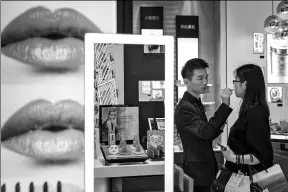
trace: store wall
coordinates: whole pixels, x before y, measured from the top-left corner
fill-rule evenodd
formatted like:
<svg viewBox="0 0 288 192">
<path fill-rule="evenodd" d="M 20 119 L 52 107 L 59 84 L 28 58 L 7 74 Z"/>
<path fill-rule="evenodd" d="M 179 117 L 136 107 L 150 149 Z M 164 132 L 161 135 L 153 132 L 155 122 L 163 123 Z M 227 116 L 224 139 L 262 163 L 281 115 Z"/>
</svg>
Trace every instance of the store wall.
<svg viewBox="0 0 288 192">
<path fill-rule="evenodd" d="M 272 14 L 272 1 L 227 1 L 227 9 L 226 7 L 227 15 L 227 83 L 228 87 L 234 87 L 232 82 L 234 78 L 233 73 L 236 68 L 243 64 L 250 62 L 257 64 L 262 67 L 266 70 L 266 53 L 264 59 L 261 59 L 259 54 L 253 54 L 253 32 L 265 33 L 264 26 L 264 22 L 267 17 Z M 271 111 L 271 117 L 273 122 L 279 122 L 280 119 L 287 117 L 288 105 L 287 99 L 284 99 L 283 106 L 278 108 L 276 104 L 268 103 Z M 234 109 L 228 120 L 228 127 L 230 128 L 236 120 L 238 115 L 240 99 L 239 99 L 232 95 L 231 100 L 231 107 Z M 275 85 L 283 87 L 283 91 L 288 89 L 288 84 L 267 84 L 267 86 L 275 86 Z M 274 14 L 276 11 L 276 7 L 280 1 L 274 1 Z"/>
<path fill-rule="evenodd" d="M 161 81 L 165 80 L 165 61 L 163 53 L 157 54 L 144 54 L 144 45 L 125 45 L 124 48 L 124 101 L 125 105 L 139 105 L 139 135 L 141 144 L 146 150 L 147 144 L 145 139 L 147 135 L 147 130 L 149 130 L 148 118 L 165 118 L 164 106 L 164 101 L 146 102 L 139 102 L 139 81 L 145 81 L 157 80 Z"/>
<path fill-rule="evenodd" d="M 211 73 L 209 77 L 210 84 L 214 82 L 214 74 L 213 72 L 215 67 L 214 62 L 214 27 L 214 14 L 213 16 L 214 8 L 214 2 L 210 1 L 134 1 L 133 4 L 133 34 L 140 34 L 140 6 L 159 6 L 163 7 L 164 25 L 164 35 L 169 35 L 176 36 L 176 20 L 175 15 L 192 15 L 199 16 L 199 57 L 205 59 L 210 65 L 210 69 Z M 175 50 L 175 78 L 177 73 L 176 61 L 177 61 L 176 57 L 177 55 Z M 186 63 L 180 63 L 181 66 Z"/>
<path fill-rule="evenodd" d="M 220 26 L 218 25 L 219 21 L 215 21 L 220 19 L 220 11 L 215 10 L 220 9 L 219 2 L 207 1 L 133 1 L 133 34 L 140 34 L 140 6 L 159 6 L 163 7 L 164 25 L 164 35 L 169 35 L 176 36 L 176 30 L 175 26 L 176 22 L 175 15 L 194 15 L 199 16 L 199 57 L 205 60 L 209 63 L 210 67 L 210 73 L 208 81 L 214 86 L 214 90 L 218 90 L 221 83 L 221 76 L 219 72 L 215 73 L 216 70 L 220 68 L 220 62 L 216 60 L 215 56 L 216 52 L 215 45 L 217 45 L 220 40 L 218 37 L 220 33 L 215 37 L 215 30 L 219 31 Z M 216 106 L 211 105 L 208 110 L 207 110 L 209 114 L 214 113 L 215 107 L 219 107 L 220 101 L 219 92 L 218 95 L 214 94 L 213 96 L 216 103 Z M 174 79 L 176 80 L 177 73 L 177 68 L 178 68 L 176 63 L 177 59 L 176 44 L 175 45 L 175 65 L 174 72 L 175 74 Z M 175 130 L 174 144 L 178 144 L 181 142 Z M 178 96 L 176 89 L 174 95 L 175 100 L 175 104 L 176 104 Z M 186 63 L 177 64 L 182 66 Z M 219 17 L 215 17 L 215 13 L 219 16 Z"/>
</svg>

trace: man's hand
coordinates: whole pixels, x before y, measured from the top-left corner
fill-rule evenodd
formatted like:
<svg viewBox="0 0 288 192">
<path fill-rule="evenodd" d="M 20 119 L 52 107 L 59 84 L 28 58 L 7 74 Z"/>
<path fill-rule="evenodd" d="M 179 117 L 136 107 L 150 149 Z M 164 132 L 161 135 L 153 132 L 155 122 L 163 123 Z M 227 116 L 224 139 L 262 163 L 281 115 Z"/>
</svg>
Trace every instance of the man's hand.
<svg viewBox="0 0 288 192">
<path fill-rule="evenodd" d="M 221 90 L 220 96 L 222 101 L 222 103 L 224 103 L 228 105 L 229 107 L 230 103 L 230 97 L 232 93 L 232 89 L 228 88 L 224 88 L 226 89 Z"/>
</svg>

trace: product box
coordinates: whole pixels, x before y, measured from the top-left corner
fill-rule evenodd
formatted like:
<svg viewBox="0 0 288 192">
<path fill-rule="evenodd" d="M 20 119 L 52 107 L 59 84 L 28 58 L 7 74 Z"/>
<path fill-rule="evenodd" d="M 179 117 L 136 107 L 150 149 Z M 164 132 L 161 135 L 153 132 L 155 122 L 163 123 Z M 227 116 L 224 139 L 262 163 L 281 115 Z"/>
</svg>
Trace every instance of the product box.
<svg viewBox="0 0 288 192">
<path fill-rule="evenodd" d="M 165 131 L 163 130 L 148 130 L 147 133 L 147 153 L 149 158 L 157 160 L 162 160 L 164 159 L 165 147 Z"/>
</svg>

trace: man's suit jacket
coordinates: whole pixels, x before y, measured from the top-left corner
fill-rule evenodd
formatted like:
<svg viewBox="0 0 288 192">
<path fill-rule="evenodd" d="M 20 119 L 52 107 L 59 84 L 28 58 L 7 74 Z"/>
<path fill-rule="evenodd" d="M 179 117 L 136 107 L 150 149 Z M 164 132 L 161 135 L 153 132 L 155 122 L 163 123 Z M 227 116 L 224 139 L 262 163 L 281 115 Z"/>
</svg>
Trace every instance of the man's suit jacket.
<svg viewBox="0 0 288 192">
<path fill-rule="evenodd" d="M 194 179 L 195 186 L 207 186 L 211 185 L 217 174 L 218 168 L 215 156 L 213 150 L 212 141 L 216 138 L 223 132 L 221 128 L 225 123 L 232 110 L 229 106 L 225 104 L 221 104 L 217 111 L 215 112 L 214 116 L 208 122 L 205 112 L 205 108 L 200 100 L 193 96 L 189 93 L 185 92 L 182 98 L 178 104 L 175 111 L 175 123 L 181 139 L 183 146 L 185 160 L 184 161 L 184 170 L 187 175 Z"/>
</svg>

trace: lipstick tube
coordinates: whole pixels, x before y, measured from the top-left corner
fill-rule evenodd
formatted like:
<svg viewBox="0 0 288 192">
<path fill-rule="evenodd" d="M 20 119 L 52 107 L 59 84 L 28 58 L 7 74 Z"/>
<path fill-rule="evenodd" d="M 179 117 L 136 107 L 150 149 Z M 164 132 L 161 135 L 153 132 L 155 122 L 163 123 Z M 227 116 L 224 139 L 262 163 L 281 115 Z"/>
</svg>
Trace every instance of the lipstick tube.
<svg viewBox="0 0 288 192">
<path fill-rule="evenodd" d="M 115 135 L 115 133 L 110 133 L 109 136 L 109 140 L 108 138 L 109 144 L 108 142 L 109 146 L 114 145 L 116 144 Z"/>
</svg>

